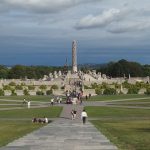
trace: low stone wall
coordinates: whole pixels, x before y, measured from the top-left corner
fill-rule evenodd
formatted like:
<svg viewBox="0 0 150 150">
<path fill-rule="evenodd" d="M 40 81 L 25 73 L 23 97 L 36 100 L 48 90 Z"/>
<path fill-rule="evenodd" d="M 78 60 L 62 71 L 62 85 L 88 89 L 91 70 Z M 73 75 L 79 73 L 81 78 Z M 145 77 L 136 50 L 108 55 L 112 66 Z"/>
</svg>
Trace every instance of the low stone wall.
<svg viewBox="0 0 150 150">
<path fill-rule="evenodd" d="M 58 90 L 53 90 L 52 93 L 54 95 L 65 95 L 65 94 L 64 90 L 60 90 L 56 89 Z"/>
<path fill-rule="evenodd" d="M 90 93 L 91 95 L 92 96 L 96 95 L 95 90 L 96 89 L 84 89 L 83 94 L 83 96 L 85 96 L 87 95 L 87 97 Z"/>
</svg>

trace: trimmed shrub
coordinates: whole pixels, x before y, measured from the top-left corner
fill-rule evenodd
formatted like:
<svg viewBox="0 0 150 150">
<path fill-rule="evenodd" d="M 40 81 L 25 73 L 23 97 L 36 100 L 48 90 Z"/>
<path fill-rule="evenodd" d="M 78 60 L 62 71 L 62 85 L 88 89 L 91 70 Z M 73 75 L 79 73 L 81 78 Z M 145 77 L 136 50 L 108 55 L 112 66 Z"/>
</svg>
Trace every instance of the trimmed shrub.
<svg viewBox="0 0 150 150">
<path fill-rule="evenodd" d="M 98 88 L 96 88 L 95 91 L 97 95 L 101 95 L 102 93 L 102 89 Z"/>
<path fill-rule="evenodd" d="M 110 88 L 106 88 L 103 93 L 105 95 L 115 95 L 117 93 L 116 89 Z"/>
<path fill-rule="evenodd" d="M 23 91 L 24 95 L 30 95 L 28 90 L 26 89 Z"/>
<path fill-rule="evenodd" d="M 94 84 L 91 84 L 92 89 L 94 89 L 98 88 L 98 84 L 96 83 L 92 83 Z"/>
<path fill-rule="evenodd" d="M 34 90 L 35 88 L 35 86 L 31 85 L 29 85 L 28 88 L 30 90 Z"/>
<path fill-rule="evenodd" d="M 126 94 L 138 94 L 139 90 L 139 88 L 135 87 L 131 87 L 128 89 L 128 93 Z"/>
<path fill-rule="evenodd" d="M 16 86 L 16 83 L 14 82 L 10 82 L 9 85 L 12 86 Z"/>
<path fill-rule="evenodd" d="M 42 90 L 46 90 L 47 88 L 47 86 L 45 85 L 41 85 L 39 88 Z"/>
<path fill-rule="evenodd" d="M 11 86 L 7 85 L 4 85 L 3 88 L 3 90 L 12 90 Z"/>
<path fill-rule="evenodd" d="M 146 95 L 150 95 L 150 88 L 147 88 L 145 93 Z"/>
<path fill-rule="evenodd" d="M 22 86 L 26 86 L 26 84 L 24 83 L 19 84 Z"/>
<path fill-rule="evenodd" d="M 23 90 L 23 87 L 20 85 L 16 85 L 15 89 L 18 90 Z"/>
<path fill-rule="evenodd" d="M 85 85 L 84 84 L 84 89 L 91 89 L 91 87 L 89 87 Z"/>
<path fill-rule="evenodd" d="M 52 90 L 47 90 L 46 93 L 46 95 L 51 95 L 52 94 Z"/>
<path fill-rule="evenodd" d="M 0 89 L 0 96 L 4 96 L 4 90 Z"/>
<path fill-rule="evenodd" d="M 17 92 L 16 94 L 15 90 L 11 90 L 12 94 L 11 92 L 11 96 L 17 96 Z"/>
<path fill-rule="evenodd" d="M 53 85 L 52 84 L 51 89 L 58 89 L 58 86 L 57 85 Z"/>
<path fill-rule="evenodd" d="M 38 91 L 37 90 L 36 95 L 44 95 L 44 92 L 42 91 Z"/>
</svg>

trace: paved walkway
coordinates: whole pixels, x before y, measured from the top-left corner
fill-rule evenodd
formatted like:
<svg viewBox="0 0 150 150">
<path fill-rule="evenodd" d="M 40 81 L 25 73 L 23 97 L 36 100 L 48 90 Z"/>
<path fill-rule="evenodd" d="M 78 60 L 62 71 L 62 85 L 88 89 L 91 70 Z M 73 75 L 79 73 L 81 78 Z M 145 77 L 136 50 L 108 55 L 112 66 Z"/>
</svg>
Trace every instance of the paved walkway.
<svg viewBox="0 0 150 150">
<path fill-rule="evenodd" d="M 84 126 L 82 123 L 80 118 L 80 114 L 83 108 L 83 106 L 81 106 L 65 105 L 60 118 L 38 130 L 31 133 L 7 145 L 6 147 L 0 148 L 0 150 L 52 150 L 117 150 L 117 147 L 111 144 L 109 140 L 103 135 L 89 122 L 87 122 Z M 70 120 L 71 116 L 70 111 L 75 108 L 78 111 L 76 120 Z"/>
</svg>

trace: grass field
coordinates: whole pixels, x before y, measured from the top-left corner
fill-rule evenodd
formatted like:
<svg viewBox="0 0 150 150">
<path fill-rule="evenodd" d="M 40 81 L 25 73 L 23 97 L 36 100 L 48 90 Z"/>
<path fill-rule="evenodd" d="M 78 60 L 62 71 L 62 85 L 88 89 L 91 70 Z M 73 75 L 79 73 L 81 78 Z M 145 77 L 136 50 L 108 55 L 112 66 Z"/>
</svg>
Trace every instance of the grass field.
<svg viewBox="0 0 150 150">
<path fill-rule="evenodd" d="M 27 109 L 29 108 L 10 110 L 1 110 L 0 113 L 0 120 L 1 118 L 0 125 L 0 147 L 5 145 L 13 140 L 18 138 L 39 128 L 43 126 L 43 124 L 34 124 L 31 122 L 34 117 L 41 118 L 42 118 L 45 116 L 48 118 L 54 118 L 59 117 L 60 114 L 62 110 L 62 107 L 52 106 L 54 107 L 40 108 L 35 108 Z M 28 120 L 30 121 L 27 121 Z"/>
<path fill-rule="evenodd" d="M 130 95 L 126 94 L 128 95 L 103 95 L 93 96 L 87 100 L 90 101 L 106 101 L 113 100 L 111 101 L 116 100 L 125 99 L 140 98 L 148 98 L 149 97 L 150 98 L 149 96 L 145 95 L 138 95 L 136 94 L 132 95 L 128 94 Z"/>
<path fill-rule="evenodd" d="M 54 118 L 58 117 L 61 111 L 62 111 L 62 107 L 59 107 L 55 106 L 57 107 L 53 106 L 55 107 L 39 108 L 29 108 L 31 109 L 26 108 L 22 109 L 10 110 L 6 110 L 0 111 L 0 118 L 30 118 L 37 117 L 37 118 L 46 116 L 46 117 L 50 118 Z"/>
<path fill-rule="evenodd" d="M 150 150 L 150 120 L 126 121 L 121 121 L 123 120 L 117 121 L 100 121 L 96 120 L 98 121 L 92 121 L 92 122 L 98 129 L 99 130 L 109 138 L 111 142 L 112 142 L 121 150 Z"/>
<path fill-rule="evenodd" d="M 17 121 L 13 120 L 15 121 L 11 120 L 13 121 L 0 121 L 0 147 L 5 145 L 14 140 L 27 134 L 28 133 L 32 132 L 32 131 L 37 129 L 43 126 L 43 124 L 34 124 L 30 121 Z"/>
<path fill-rule="evenodd" d="M 135 102 L 135 103 L 138 102 L 150 102 L 150 97 L 144 97 L 147 99 L 139 99 L 131 100 L 119 101 L 114 103 L 122 103 Z"/>
<path fill-rule="evenodd" d="M 97 106 L 95 107 L 89 106 L 85 108 L 88 114 L 89 118 L 96 119 L 91 122 L 108 137 L 115 144 L 122 150 L 150 150 L 149 138 L 150 140 L 150 109 L 134 109 L 111 107 L 101 107 Z M 58 117 L 61 111 L 62 111 L 62 107 L 58 107 L 56 106 L 52 107 L 40 108 L 33 108 L 27 109 L 25 105 L 22 109 L 8 110 L 0 110 L 0 135 L 1 133 L 0 140 L 0 146 L 6 145 L 9 142 L 30 132 L 43 126 L 39 124 L 32 124 L 31 121 L 32 117 L 42 118 L 45 116 L 49 118 L 53 118 Z M 124 99 L 126 101 L 112 102 L 115 104 L 119 105 L 132 106 L 136 106 L 136 103 L 137 102 L 149 102 L 150 98 L 145 95 L 115 95 L 111 96 L 94 96 L 87 100 L 96 101 L 107 101 Z M 0 104 L 14 104 L 13 106 L 7 106 L 9 107 L 20 107 L 24 98 L 27 100 L 38 102 L 50 102 L 51 96 L 25 96 L 27 97 L 21 96 L 7 96 L 3 97 L 0 97 L 0 99 L 11 100 L 18 100 L 17 102 L 13 101 L 4 101 L 6 102 L 0 100 Z M 132 100 L 126 100 L 127 99 L 133 99 L 136 98 L 146 98 L 148 99 Z M 4 105 L 0 105 L 0 108 L 7 108 Z M 133 105 L 128 104 L 129 102 L 136 102 Z M 145 104 L 140 104 L 140 106 L 145 105 Z M 15 105 L 15 104 L 19 104 L 20 105 Z M 31 103 L 31 105 L 33 104 L 35 103 Z"/>
<path fill-rule="evenodd" d="M 6 100 L 4 99 L 9 100 L 17 100 L 22 102 L 24 98 L 28 101 L 28 100 L 33 101 L 47 102 L 51 102 L 50 101 L 53 96 L 51 95 L 47 95 L 49 96 L 43 95 L 44 96 L 37 95 L 39 96 L 0 96 L 0 100 Z M 62 97 L 63 99 L 66 97 Z"/>
<path fill-rule="evenodd" d="M 33 101 L 37 101 L 50 102 L 50 101 L 52 97 L 53 96 L 0 96 L 0 99 L 4 99 L 8 100 L 6 99 L 11 100 L 18 100 L 22 102 L 24 98 L 27 100 Z"/>
<path fill-rule="evenodd" d="M 99 107 L 93 107 L 87 106 L 89 107 L 85 107 L 89 117 L 94 117 L 100 119 L 91 121 L 99 130 L 111 140 L 111 142 L 115 144 L 121 150 L 149 150 L 150 148 L 150 141 L 149 143 L 150 135 L 150 109 L 147 110 L 143 109 L 129 109 L 125 108 Z"/>
<path fill-rule="evenodd" d="M 120 118 L 126 117 L 124 118 L 130 117 L 134 118 L 135 117 L 142 117 L 146 118 L 144 117 L 150 118 L 150 109 L 135 109 L 121 108 L 107 107 L 103 107 L 95 106 L 97 107 L 87 106 L 89 107 L 85 107 L 86 111 L 88 112 L 88 116 L 90 117 L 94 117 L 99 118 L 97 117 L 104 118 L 108 118 L 106 117 L 112 118 L 122 117 Z"/>
<path fill-rule="evenodd" d="M 134 103 L 135 104 L 131 103 L 118 103 L 116 104 L 115 102 L 115 105 L 124 106 L 132 106 L 145 107 L 150 107 L 150 103 L 136 103 L 138 104 Z"/>
</svg>

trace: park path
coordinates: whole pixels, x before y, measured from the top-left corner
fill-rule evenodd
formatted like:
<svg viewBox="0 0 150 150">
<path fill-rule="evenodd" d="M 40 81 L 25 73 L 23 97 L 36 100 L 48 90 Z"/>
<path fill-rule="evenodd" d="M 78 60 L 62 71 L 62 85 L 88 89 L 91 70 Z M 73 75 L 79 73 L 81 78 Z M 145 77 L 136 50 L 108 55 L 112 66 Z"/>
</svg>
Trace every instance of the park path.
<svg viewBox="0 0 150 150">
<path fill-rule="evenodd" d="M 70 105 L 65 105 L 60 117 L 51 123 L 43 127 L 38 130 L 31 133 L 23 137 L 8 144 L 7 146 L 0 148 L 0 150 L 52 150 L 117 150 L 117 147 L 110 143 L 110 141 L 94 127 L 94 125 L 87 121 L 87 122 L 84 126 L 80 118 L 80 114 L 83 108 L 83 106 Z M 71 120 L 71 115 L 70 113 L 72 109 L 76 109 L 77 111 L 77 116 L 76 120 Z"/>
</svg>

